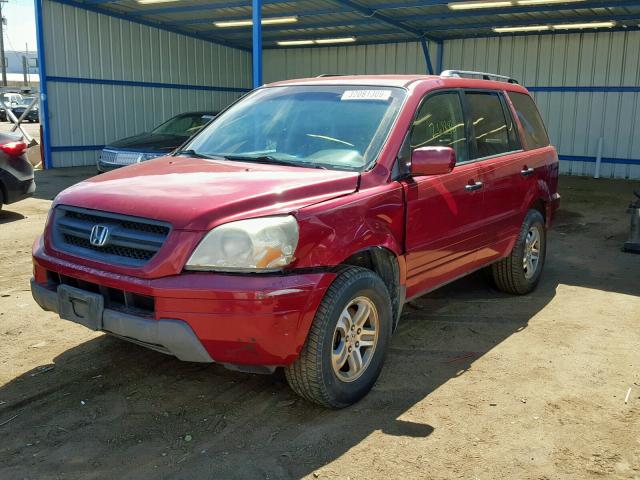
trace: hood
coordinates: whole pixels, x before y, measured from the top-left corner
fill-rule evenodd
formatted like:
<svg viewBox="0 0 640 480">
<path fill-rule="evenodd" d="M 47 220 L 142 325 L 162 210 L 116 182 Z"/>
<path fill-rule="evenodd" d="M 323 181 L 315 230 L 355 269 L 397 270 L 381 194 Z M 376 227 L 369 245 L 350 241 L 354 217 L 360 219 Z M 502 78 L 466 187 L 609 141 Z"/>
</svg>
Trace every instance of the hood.
<svg viewBox="0 0 640 480">
<path fill-rule="evenodd" d="M 104 148 L 110 149 L 134 151 L 166 153 L 172 151 L 184 143 L 189 137 L 185 136 L 148 133 L 144 133 L 126 138 L 113 142 Z"/>
<path fill-rule="evenodd" d="M 219 161 L 179 157 L 164 157 L 119 169 L 94 177 L 68 188 L 56 197 L 55 203 L 106 211 L 170 222 L 175 230 L 208 230 L 217 225 L 244 218 L 288 213 L 309 205 L 354 192 L 358 184 L 359 173 L 240 162 Z"/>
</svg>

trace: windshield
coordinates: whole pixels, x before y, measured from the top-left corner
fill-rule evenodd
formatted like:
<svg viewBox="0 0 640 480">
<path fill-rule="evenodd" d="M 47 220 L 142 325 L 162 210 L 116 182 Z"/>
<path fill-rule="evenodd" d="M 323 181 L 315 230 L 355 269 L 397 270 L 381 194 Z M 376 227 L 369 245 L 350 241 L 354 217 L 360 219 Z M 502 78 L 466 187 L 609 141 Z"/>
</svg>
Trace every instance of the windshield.
<svg viewBox="0 0 640 480">
<path fill-rule="evenodd" d="M 184 148 L 195 155 L 226 157 L 233 160 L 251 160 L 269 163 L 286 163 L 298 166 L 352 170 L 364 170 L 375 161 L 405 98 L 405 91 L 401 88 L 361 86 L 306 86 L 293 86 L 270 87 L 257 90 L 240 101 L 222 114 Z"/>
<path fill-rule="evenodd" d="M 187 137 L 191 136 L 198 132 L 201 128 L 212 120 L 216 116 L 213 114 L 200 114 L 183 114 L 172 118 L 154 129 L 151 133 L 158 134 L 171 135 Z"/>
</svg>

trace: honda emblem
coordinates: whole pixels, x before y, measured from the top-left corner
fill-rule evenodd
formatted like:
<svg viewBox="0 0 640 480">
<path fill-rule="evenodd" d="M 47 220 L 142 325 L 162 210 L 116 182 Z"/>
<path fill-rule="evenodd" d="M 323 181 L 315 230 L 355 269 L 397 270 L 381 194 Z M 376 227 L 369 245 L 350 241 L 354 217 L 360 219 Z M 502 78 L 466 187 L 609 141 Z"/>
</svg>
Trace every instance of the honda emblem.
<svg viewBox="0 0 640 480">
<path fill-rule="evenodd" d="M 99 224 L 92 226 L 89 241 L 92 246 L 98 247 L 102 247 L 106 245 L 108 241 L 110 232 L 108 226 Z"/>
</svg>

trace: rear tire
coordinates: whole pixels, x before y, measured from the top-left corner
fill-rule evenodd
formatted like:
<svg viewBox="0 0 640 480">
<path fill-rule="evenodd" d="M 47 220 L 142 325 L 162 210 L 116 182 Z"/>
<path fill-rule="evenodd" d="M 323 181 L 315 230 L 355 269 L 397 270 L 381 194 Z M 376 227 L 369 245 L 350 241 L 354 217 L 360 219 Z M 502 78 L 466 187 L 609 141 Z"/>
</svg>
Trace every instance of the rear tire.
<svg viewBox="0 0 640 480">
<path fill-rule="evenodd" d="M 370 391 L 380 374 L 392 331 L 392 308 L 388 290 L 380 277 L 370 270 L 358 267 L 348 267 L 340 272 L 327 291 L 317 311 L 301 353 L 294 363 L 285 368 L 285 375 L 290 386 L 299 395 L 309 401 L 329 408 L 342 408 L 357 402 Z"/>
<path fill-rule="evenodd" d="M 538 210 L 529 210 L 526 216 L 511 254 L 507 257 L 491 265 L 490 272 L 496 287 L 503 292 L 520 295 L 527 294 L 535 289 L 540 279 L 546 255 L 546 232 L 542 215 Z"/>
</svg>

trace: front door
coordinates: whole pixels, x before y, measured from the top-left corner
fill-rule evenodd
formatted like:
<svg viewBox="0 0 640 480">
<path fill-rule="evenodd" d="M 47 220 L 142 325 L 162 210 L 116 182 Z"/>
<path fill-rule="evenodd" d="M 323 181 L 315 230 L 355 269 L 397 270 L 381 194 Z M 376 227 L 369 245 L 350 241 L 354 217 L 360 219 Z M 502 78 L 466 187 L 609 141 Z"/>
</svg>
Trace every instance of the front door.
<svg viewBox="0 0 640 480">
<path fill-rule="evenodd" d="M 407 268 L 407 299 L 416 296 L 463 275 L 475 266 L 477 259 L 477 251 L 481 244 L 483 220 L 483 188 L 477 163 L 469 162 L 468 129 L 464 119 L 460 93 L 456 91 L 445 91 L 429 95 L 419 109 L 412 126 L 410 141 L 412 149 L 424 146 L 448 146 L 456 150 L 457 164 L 451 173 L 433 176 L 414 177 L 404 181 L 407 203 L 406 236 L 405 244 Z"/>
</svg>

